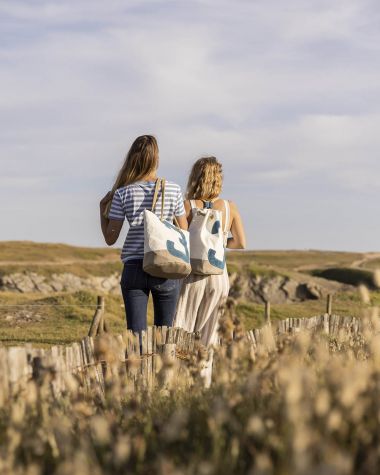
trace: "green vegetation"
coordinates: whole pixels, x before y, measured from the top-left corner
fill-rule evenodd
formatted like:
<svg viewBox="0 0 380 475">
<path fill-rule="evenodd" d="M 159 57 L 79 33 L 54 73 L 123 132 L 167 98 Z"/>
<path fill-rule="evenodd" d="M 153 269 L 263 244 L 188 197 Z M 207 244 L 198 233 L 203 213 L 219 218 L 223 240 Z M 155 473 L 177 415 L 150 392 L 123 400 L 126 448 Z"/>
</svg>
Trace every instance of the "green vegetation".
<svg viewBox="0 0 380 475">
<path fill-rule="evenodd" d="M 47 295 L 35 293 L 25 294 L 9 292 L 0 292 L 0 340 L 6 344 L 14 344 L 18 342 L 32 342 L 37 345 L 41 345 L 70 342 L 86 336 L 95 308 L 79 306 L 86 304 L 96 305 L 96 292 L 82 291 Z M 362 268 L 352 268 L 353 263 L 366 261 L 363 254 L 353 253 L 316 251 L 229 251 L 227 256 L 229 273 L 242 275 L 248 278 L 259 275 L 263 277 L 289 276 L 297 279 L 302 278 L 301 272 L 325 278 L 356 285 L 362 281 L 372 288 L 372 272 Z M 16 272 L 35 272 L 48 278 L 55 273 L 70 273 L 83 278 L 94 276 L 108 276 L 122 269 L 118 249 L 77 247 L 60 244 L 50 244 L 26 242 L 0 242 L 0 276 Z M 304 302 L 276 305 L 272 304 L 272 318 L 305 317 L 325 313 L 325 300 L 310 300 Z M 334 298 L 334 312 L 344 315 L 361 316 L 363 308 L 357 292 L 337 292 Z M 119 332 L 125 327 L 125 319 L 121 296 L 117 295 L 106 295 L 106 318 L 112 331 Z M 263 323 L 264 305 L 245 301 L 238 301 L 238 310 L 245 327 L 249 329 L 259 326 Z M 369 256 L 368 267 L 376 268 L 380 260 L 375 253 Z M 152 322 L 152 306 L 150 301 L 147 321 Z M 378 292 L 373 292 L 373 300 L 380 300 Z M 1 307 L 1 305 L 21 305 L 18 307 Z M 60 303 L 58 307 L 47 306 L 52 303 Z M 30 308 L 31 304 L 43 306 Z M 28 307 L 21 307 L 25 303 Z"/>
<path fill-rule="evenodd" d="M 254 276 L 273 277 L 280 275 L 284 276 L 288 274 L 284 269 L 277 270 L 268 266 L 258 264 L 254 261 L 249 260 L 243 261 L 238 260 L 234 260 L 234 256 L 229 255 L 227 263 L 228 267 L 228 274 L 235 274 L 242 273 L 250 276 Z"/>
<path fill-rule="evenodd" d="M 305 251 L 236 251 L 228 253 L 228 261 L 238 265 L 244 264 L 248 261 L 253 261 L 258 264 L 277 267 L 294 270 L 299 267 L 319 267 L 324 266 L 328 267 L 337 266 L 346 266 L 361 258 L 363 254 L 355 253 L 328 251 L 322 251 L 309 250 Z"/>
<path fill-rule="evenodd" d="M 87 334 L 95 310 L 96 300 L 96 293 L 87 291 L 80 291 L 73 293 L 62 293 L 42 297 L 38 294 L 22 294 L 7 292 L 0 292 L 0 340 L 3 344 L 12 345 L 25 342 L 31 342 L 36 346 L 55 344 L 68 343 L 79 340 Z M 323 314 L 326 308 L 326 302 L 322 300 L 311 300 L 297 303 L 271 305 L 271 318 L 275 320 L 289 318 L 300 318 Z M 348 315 L 360 317 L 366 307 L 361 301 L 358 292 L 346 292 L 334 295 L 333 308 L 334 313 L 341 315 Z M 111 294 L 106 296 L 105 316 L 112 332 L 121 333 L 125 327 L 125 316 L 121 296 Z M 239 302 L 236 309 L 246 330 L 259 327 L 264 323 L 264 305 L 250 302 Z M 380 291 L 371 293 L 372 305 L 380 305 Z M 148 324 L 153 324 L 153 310 L 151 300 L 148 307 Z"/>
<path fill-rule="evenodd" d="M 362 284 L 366 285 L 370 289 L 374 288 L 374 277 L 372 272 L 365 270 L 357 268 L 347 268 L 343 267 L 341 268 L 330 268 L 319 270 L 317 269 L 312 271 L 311 274 L 315 276 L 355 286 Z"/>
<path fill-rule="evenodd" d="M 289 318 L 307 318 L 312 316 L 321 315 L 326 311 L 326 300 L 309 300 L 302 302 L 297 302 L 289 304 L 271 304 L 271 320 L 279 320 Z M 362 302 L 358 292 L 342 292 L 334 295 L 333 302 L 333 313 L 342 316 L 354 316 L 360 318 L 364 310 L 371 305 L 380 305 L 380 291 L 371 292 L 371 303 L 366 305 Z M 240 318 L 245 329 L 258 328 L 264 324 L 264 305 L 250 302 L 237 303 L 237 310 Z"/>
<path fill-rule="evenodd" d="M 380 269 L 380 258 L 374 258 L 367 261 L 362 265 L 367 269 L 373 270 Z"/>
<path fill-rule="evenodd" d="M 73 293 L 63 293 L 46 296 L 39 294 L 21 294 L 9 292 L 0 292 L 0 342 L 7 345 L 12 345 L 29 342 L 37 346 L 42 346 L 54 344 L 65 344 L 80 340 L 87 335 L 96 307 L 96 293 L 87 291 L 80 291 Z M 121 333 L 126 326 L 124 309 L 121 296 L 110 294 L 106 296 L 105 317 L 112 333 Z M 153 316 L 153 309 L 150 301 L 148 308 L 148 324 L 152 324 Z"/>
<path fill-rule="evenodd" d="M 258 276 L 271 278 L 279 276 L 287 276 L 288 273 L 284 270 L 282 269 L 279 271 L 269 267 L 256 264 L 255 262 L 251 263 L 246 264 L 246 270 L 249 276 Z"/>
</svg>

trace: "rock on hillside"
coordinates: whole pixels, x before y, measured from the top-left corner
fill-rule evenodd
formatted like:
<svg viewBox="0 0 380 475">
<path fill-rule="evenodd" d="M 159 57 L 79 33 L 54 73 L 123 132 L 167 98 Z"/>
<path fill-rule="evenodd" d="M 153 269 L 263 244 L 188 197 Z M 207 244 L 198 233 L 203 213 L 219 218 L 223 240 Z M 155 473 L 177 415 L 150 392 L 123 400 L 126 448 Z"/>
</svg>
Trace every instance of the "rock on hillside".
<svg viewBox="0 0 380 475">
<path fill-rule="evenodd" d="M 288 277 L 279 275 L 273 276 L 265 276 L 257 275 L 249 276 L 235 273 L 230 275 L 230 282 L 231 286 L 230 295 L 235 298 L 245 300 L 261 303 L 268 301 L 274 304 L 302 301 L 311 299 L 315 300 L 324 296 L 329 290 L 322 285 L 307 278 L 300 282 Z"/>
<path fill-rule="evenodd" d="M 120 291 L 119 283 L 120 279 L 119 273 L 115 273 L 107 277 L 95 277 L 82 278 L 70 273 L 52 274 L 49 278 L 33 272 L 20 272 L 0 277 L 0 290 L 5 291 L 12 291 L 24 293 L 31 292 L 39 292 L 43 293 L 58 292 L 71 292 L 81 290 L 90 290 L 115 293 Z"/>
<path fill-rule="evenodd" d="M 343 290 L 343 285 L 321 279 L 296 274 L 295 278 L 279 275 L 270 276 L 256 275 L 248 275 L 244 273 L 232 273 L 230 277 L 230 295 L 237 299 L 246 300 L 258 303 L 269 301 L 276 304 L 314 299 L 318 299 L 335 290 Z M 36 292 L 44 293 L 61 292 L 74 292 L 80 290 L 89 290 L 101 292 L 120 293 L 119 283 L 121 274 L 115 273 L 106 277 L 98 277 L 94 276 L 83 278 L 70 273 L 51 274 L 50 278 L 37 273 L 25 271 L 14 273 L 0 277 L 0 291 L 10 291 L 23 293 Z"/>
</svg>

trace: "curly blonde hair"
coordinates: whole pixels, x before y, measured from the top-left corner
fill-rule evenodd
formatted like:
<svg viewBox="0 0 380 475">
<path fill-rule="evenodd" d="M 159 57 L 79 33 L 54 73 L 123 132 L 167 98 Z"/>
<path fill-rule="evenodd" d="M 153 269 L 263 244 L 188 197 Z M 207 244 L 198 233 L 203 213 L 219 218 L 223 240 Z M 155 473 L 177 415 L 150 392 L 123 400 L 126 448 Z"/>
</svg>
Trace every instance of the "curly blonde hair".
<svg viewBox="0 0 380 475">
<path fill-rule="evenodd" d="M 222 165 L 215 157 L 211 156 L 201 158 L 196 161 L 193 166 L 190 173 L 187 186 L 186 199 L 198 199 L 208 201 L 210 201 L 218 197 L 222 188 L 223 178 Z"/>
</svg>

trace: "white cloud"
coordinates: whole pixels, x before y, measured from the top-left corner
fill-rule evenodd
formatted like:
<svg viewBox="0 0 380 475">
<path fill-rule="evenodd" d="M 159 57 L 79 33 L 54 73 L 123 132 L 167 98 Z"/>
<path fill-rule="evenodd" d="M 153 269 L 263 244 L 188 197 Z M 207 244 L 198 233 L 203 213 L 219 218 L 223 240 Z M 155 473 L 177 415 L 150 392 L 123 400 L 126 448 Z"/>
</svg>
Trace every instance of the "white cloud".
<svg viewBox="0 0 380 475">
<path fill-rule="evenodd" d="M 204 154 L 215 154 L 225 163 L 227 191 L 240 194 L 239 182 L 249 194 L 248 183 L 276 192 L 313 181 L 331 195 L 356 191 L 377 193 L 379 134 L 379 14 L 376 2 L 368 0 L 292 1 L 282 3 L 272 0 L 254 2 L 225 0 L 181 1 L 47 1 L 31 2 L 17 0 L 0 4 L 0 15 L 5 21 L 5 36 L 0 49 L 0 102 L 2 183 L 17 190 L 28 188 L 47 214 L 53 202 L 38 196 L 38 179 L 61 194 L 66 182 L 67 195 L 81 196 L 81 215 L 93 216 L 89 205 L 112 181 L 133 136 L 146 132 L 157 133 L 161 148 L 162 170 L 184 183 L 186 173 L 193 159 Z M 56 232 L 47 227 L 44 234 L 57 241 Z M 92 234 L 80 236 L 81 243 L 93 242 Z M 353 234 L 342 246 L 356 247 Z M 294 244 L 296 248 L 299 232 L 294 229 Z M 276 246 L 282 247 L 280 234 Z M 15 237 L 22 238 L 21 229 Z"/>
</svg>

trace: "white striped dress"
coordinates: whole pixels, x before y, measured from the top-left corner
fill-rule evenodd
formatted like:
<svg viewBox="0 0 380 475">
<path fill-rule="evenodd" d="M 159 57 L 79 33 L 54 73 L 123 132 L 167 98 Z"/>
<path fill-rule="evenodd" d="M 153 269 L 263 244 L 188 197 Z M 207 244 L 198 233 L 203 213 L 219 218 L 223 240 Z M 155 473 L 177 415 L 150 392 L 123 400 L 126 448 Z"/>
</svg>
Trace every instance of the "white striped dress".
<svg viewBox="0 0 380 475">
<path fill-rule="evenodd" d="M 175 319 L 173 325 L 184 329 L 190 332 L 199 331 L 202 343 L 206 346 L 216 345 L 218 337 L 218 325 L 221 306 L 228 296 L 229 290 L 229 280 L 227 271 L 227 267 L 225 264 L 224 273 L 219 275 L 210 275 L 206 276 L 191 274 L 184 279 L 181 289 Z M 225 201 L 225 233 L 227 236 L 230 228 L 229 209 L 229 203 Z"/>
</svg>

